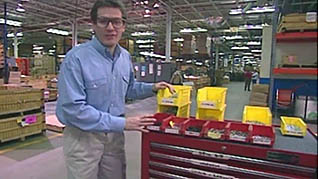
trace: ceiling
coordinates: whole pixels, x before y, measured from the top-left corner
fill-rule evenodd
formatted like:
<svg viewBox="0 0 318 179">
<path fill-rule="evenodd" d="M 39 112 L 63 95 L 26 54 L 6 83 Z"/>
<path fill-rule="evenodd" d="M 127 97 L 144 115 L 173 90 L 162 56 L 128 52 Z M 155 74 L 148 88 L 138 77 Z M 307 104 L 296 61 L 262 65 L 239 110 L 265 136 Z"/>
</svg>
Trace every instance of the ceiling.
<svg viewBox="0 0 318 179">
<path fill-rule="evenodd" d="M 124 36 L 136 39 L 141 37 L 132 37 L 131 33 L 138 31 L 154 31 L 157 35 L 154 37 L 163 47 L 165 43 L 166 25 L 167 13 L 171 11 L 172 17 L 172 38 L 181 37 L 180 29 L 189 28 L 195 28 L 200 27 L 208 30 L 207 33 L 214 37 L 239 35 L 244 36 L 248 40 L 260 41 L 260 39 L 254 39 L 254 37 L 261 36 L 262 30 L 241 30 L 237 28 L 249 25 L 271 24 L 272 20 L 272 13 L 245 13 L 234 15 L 230 15 L 231 10 L 240 8 L 245 12 L 253 8 L 273 5 L 273 0 L 149 0 L 148 4 L 136 5 L 137 0 L 121 0 L 126 7 L 128 20 L 126 31 Z M 8 26 L 8 34 L 16 30 L 25 34 L 29 33 L 36 37 L 32 39 L 43 39 L 43 36 L 47 35 L 46 30 L 50 28 L 61 29 L 71 32 L 74 19 L 78 21 L 78 31 L 79 41 L 83 41 L 90 38 L 92 34 L 90 26 L 89 13 L 92 6 L 95 0 L 4 0 L 0 0 L 0 18 L 3 18 L 4 10 L 4 3 L 7 2 L 8 19 L 22 22 L 22 26 L 18 27 Z M 281 13 L 302 12 L 317 10 L 317 0 L 278 0 Z M 19 2 L 25 10 L 25 12 L 16 12 Z M 222 17 L 217 24 L 215 18 Z M 160 7 L 152 8 L 157 3 Z M 150 15 L 150 17 L 145 17 L 145 15 Z M 145 9 L 149 10 L 146 14 Z M 71 34 L 67 36 L 71 37 Z"/>
</svg>

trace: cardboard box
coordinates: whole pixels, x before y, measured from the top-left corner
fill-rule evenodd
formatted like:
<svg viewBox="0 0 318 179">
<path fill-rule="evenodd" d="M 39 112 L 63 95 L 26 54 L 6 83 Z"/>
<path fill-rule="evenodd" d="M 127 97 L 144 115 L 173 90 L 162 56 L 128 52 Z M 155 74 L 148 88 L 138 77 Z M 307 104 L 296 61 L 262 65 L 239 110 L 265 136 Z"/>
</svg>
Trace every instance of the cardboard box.
<svg viewBox="0 0 318 179">
<path fill-rule="evenodd" d="M 289 55 L 287 56 L 283 56 L 282 59 L 282 64 L 298 64 L 297 60 L 297 56 Z"/>
<path fill-rule="evenodd" d="M 254 101 L 263 103 L 267 103 L 268 97 L 268 95 L 264 93 L 254 92 L 253 91 L 250 95 L 250 101 Z"/>
<path fill-rule="evenodd" d="M 269 85 L 265 84 L 254 84 L 252 88 L 252 92 L 257 92 L 267 94 L 269 93 Z"/>
<path fill-rule="evenodd" d="M 258 106 L 267 107 L 268 105 L 268 103 L 266 103 L 255 101 L 250 101 L 249 104 L 251 106 Z"/>
<path fill-rule="evenodd" d="M 20 84 L 21 82 L 21 72 L 11 71 L 10 70 L 10 74 L 8 83 L 11 84 Z"/>
</svg>

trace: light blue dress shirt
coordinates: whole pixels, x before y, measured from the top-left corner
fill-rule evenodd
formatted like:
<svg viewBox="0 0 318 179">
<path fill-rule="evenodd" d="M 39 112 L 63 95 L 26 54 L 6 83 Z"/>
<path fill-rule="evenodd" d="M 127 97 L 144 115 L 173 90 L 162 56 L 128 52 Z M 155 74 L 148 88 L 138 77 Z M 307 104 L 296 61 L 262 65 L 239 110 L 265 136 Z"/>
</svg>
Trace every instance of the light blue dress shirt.
<svg viewBox="0 0 318 179">
<path fill-rule="evenodd" d="M 75 47 L 67 53 L 66 57 L 61 66 L 60 73 L 58 77 L 58 90 L 59 94 L 56 112 L 59 121 L 65 125 L 79 128 L 87 131 L 110 132 L 120 132 L 124 130 L 125 124 L 125 118 L 121 116 L 125 115 L 125 98 L 138 99 L 142 99 L 153 95 L 152 88 L 153 84 L 149 83 L 135 82 L 130 54 L 123 48 L 117 45 L 115 49 L 114 56 L 112 56 L 106 47 L 102 45 L 97 38 L 94 38 L 88 42 Z"/>
</svg>

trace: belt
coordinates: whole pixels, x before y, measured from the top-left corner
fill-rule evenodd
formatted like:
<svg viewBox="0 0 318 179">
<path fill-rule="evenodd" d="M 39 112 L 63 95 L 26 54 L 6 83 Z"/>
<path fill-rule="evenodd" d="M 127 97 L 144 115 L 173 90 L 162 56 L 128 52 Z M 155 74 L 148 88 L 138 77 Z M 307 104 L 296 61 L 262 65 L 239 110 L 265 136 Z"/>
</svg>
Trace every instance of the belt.
<svg viewBox="0 0 318 179">
<path fill-rule="evenodd" d="M 125 117 L 125 114 L 122 114 L 117 117 Z"/>
</svg>

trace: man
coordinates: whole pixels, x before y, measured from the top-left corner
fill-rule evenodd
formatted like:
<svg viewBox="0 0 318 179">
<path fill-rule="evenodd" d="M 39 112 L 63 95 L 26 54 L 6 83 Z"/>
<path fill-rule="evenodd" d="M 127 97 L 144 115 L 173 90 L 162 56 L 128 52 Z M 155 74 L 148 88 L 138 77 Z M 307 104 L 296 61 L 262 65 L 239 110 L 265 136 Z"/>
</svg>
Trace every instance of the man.
<svg viewBox="0 0 318 179">
<path fill-rule="evenodd" d="M 177 62 L 175 71 L 172 76 L 170 80 L 170 83 L 174 85 L 182 85 L 183 83 L 183 75 L 181 69 L 181 64 Z"/>
<path fill-rule="evenodd" d="M 117 44 L 125 30 L 125 16 L 123 6 L 115 0 L 98 0 L 94 5 L 91 11 L 92 28 L 97 36 L 90 41 L 75 47 L 67 53 L 66 57 L 62 64 L 58 81 L 59 97 L 57 104 L 57 117 L 62 123 L 66 125 L 64 132 L 64 154 L 67 168 L 68 178 L 83 179 L 121 179 L 126 178 L 125 174 L 126 166 L 124 146 L 124 130 L 134 130 L 146 132 L 145 126 L 154 124 L 155 120 L 148 115 L 137 117 L 129 117 L 125 118 L 124 114 L 125 102 L 125 97 L 142 99 L 151 96 L 159 89 L 163 89 L 168 87 L 171 92 L 175 92 L 170 84 L 163 82 L 154 84 L 150 84 L 135 82 L 129 53 Z"/>
<path fill-rule="evenodd" d="M 252 67 L 249 66 L 247 67 L 246 68 L 244 74 L 244 78 L 245 82 L 244 91 L 248 90 L 249 92 L 250 90 L 250 86 L 252 79 L 252 73 L 250 68 Z"/>
</svg>

